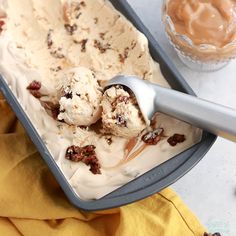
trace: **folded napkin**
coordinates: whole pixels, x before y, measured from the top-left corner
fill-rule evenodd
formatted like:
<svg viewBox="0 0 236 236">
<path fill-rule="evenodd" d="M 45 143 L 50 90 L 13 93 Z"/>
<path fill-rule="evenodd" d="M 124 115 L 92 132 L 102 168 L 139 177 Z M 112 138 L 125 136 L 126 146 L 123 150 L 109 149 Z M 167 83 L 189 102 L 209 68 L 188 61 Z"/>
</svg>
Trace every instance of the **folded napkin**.
<svg viewBox="0 0 236 236">
<path fill-rule="evenodd" d="M 75 208 L 69 203 L 60 187 L 47 167 L 21 125 L 8 105 L 0 94 L 0 236 L 16 236 L 20 235 L 29 236 L 72 236 L 76 235 L 83 236 L 148 236 L 186 236 L 196 235 L 203 236 L 205 229 L 175 193 L 171 190 L 167 189 L 144 200 L 119 208 L 103 211 L 91 213 L 85 212 Z"/>
</svg>

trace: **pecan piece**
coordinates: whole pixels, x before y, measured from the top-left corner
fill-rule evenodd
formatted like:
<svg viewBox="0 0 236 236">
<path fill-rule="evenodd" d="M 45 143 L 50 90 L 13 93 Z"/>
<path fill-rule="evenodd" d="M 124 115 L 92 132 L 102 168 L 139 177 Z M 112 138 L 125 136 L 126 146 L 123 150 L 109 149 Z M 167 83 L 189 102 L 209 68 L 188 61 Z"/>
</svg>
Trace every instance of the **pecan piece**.
<svg viewBox="0 0 236 236">
<path fill-rule="evenodd" d="M 120 114 L 117 114 L 116 117 L 113 118 L 116 119 L 116 125 L 118 125 L 122 127 L 127 127 L 127 122 L 124 116 Z"/>
<path fill-rule="evenodd" d="M 53 44 L 52 38 L 52 34 L 53 30 L 51 29 L 49 29 L 47 36 L 46 42 L 47 42 L 48 49 L 52 49 L 51 48 Z"/>
<path fill-rule="evenodd" d="M 111 46 L 109 43 L 103 44 L 98 40 L 94 40 L 94 47 L 97 48 L 100 52 L 101 53 L 105 53 L 109 48 L 110 50 L 110 46 Z"/>
<path fill-rule="evenodd" d="M 5 22 L 1 20 L 0 21 L 0 34 L 3 30 L 3 28 L 2 28 L 5 24 Z"/>
<path fill-rule="evenodd" d="M 88 41 L 88 39 L 84 39 L 80 41 L 78 41 L 74 40 L 74 43 L 79 44 L 81 44 L 81 52 L 86 52 L 86 45 Z"/>
<path fill-rule="evenodd" d="M 129 47 L 126 47 L 124 50 L 123 54 L 119 54 L 119 61 L 123 64 L 128 57 L 129 53 Z"/>
<path fill-rule="evenodd" d="M 65 158 L 72 161 L 77 162 L 82 161 L 83 158 L 80 153 L 80 148 L 78 146 L 72 145 L 74 146 L 71 146 L 67 148 Z"/>
<path fill-rule="evenodd" d="M 174 134 L 174 135 L 168 138 L 167 142 L 172 146 L 176 146 L 178 143 L 182 143 L 186 140 L 185 135 L 179 134 Z"/>
<path fill-rule="evenodd" d="M 29 90 L 29 91 L 34 97 L 39 99 L 40 97 L 41 99 L 42 95 L 40 91 L 39 91 L 41 88 L 41 83 L 38 81 L 35 80 L 33 81 L 27 86 L 27 90 Z"/>
<path fill-rule="evenodd" d="M 203 236 L 221 236 L 221 234 L 217 232 L 213 234 L 207 233 L 205 232 Z"/>
<path fill-rule="evenodd" d="M 113 141 L 112 138 L 113 137 L 105 137 L 105 139 L 108 145 L 111 145 Z"/>
<path fill-rule="evenodd" d="M 75 34 L 74 33 L 78 28 L 77 24 L 69 25 L 71 24 L 65 24 L 64 26 L 67 32 L 71 35 Z"/>
<path fill-rule="evenodd" d="M 51 56 L 58 59 L 62 59 L 66 57 L 65 56 L 62 52 L 62 48 L 60 47 L 54 50 L 50 51 Z"/>
<path fill-rule="evenodd" d="M 31 82 L 27 87 L 28 90 L 40 90 L 41 86 L 41 83 L 38 81 L 35 80 Z"/>
<path fill-rule="evenodd" d="M 118 96 L 118 100 L 117 98 L 118 102 L 125 102 L 123 103 L 128 104 L 130 99 L 128 96 L 120 96 L 119 98 Z"/>
<path fill-rule="evenodd" d="M 80 4 L 82 7 L 86 7 L 86 5 L 85 1 L 81 1 Z"/>
<path fill-rule="evenodd" d="M 100 38 L 103 40 L 105 40 L 105 34 L 107 34 L 102 32 L 100 33 L 99 34 Z"/>
<path fill-rule="evenodd" d="M 98 22 L 98 17 L 95 17 L 94 20 L 94 24 L 97 24 Z"/>
<path fill-rule="evenodd" d="M 82 147 L 77 146 L 73 145 L 73 146 L 68 147 L 65 155 L 65 158 L 72 161 L 77 162 L 82 162 L 88 166 L 90 166 L 90 171 L 94 174 L 101 174 L 101 169 L 100 171 L 101 166 L 95 152 L 95 148 L 97 148 L 93 145 L 89 145 Z"/>
<path fill-rule="evenodd" d="M 164 131 L 164 129 L 163 128 L 159 128 L 153 131 L 149 132 L 142 136 L 142 141 L 147 144 L 150 145 L 156 145 L 161 139 L 163 135 Z"/>
<path fill-rule="evenodd" d="M 114 107 L 115 108 L 118 104 L 119 103 L 125 102 L 123 103 L 128 104 L 130 100 L 130 97 L 126 96 L 119 96 L 115 101 L 111 103 L 112 107 Z"/>
</svg>

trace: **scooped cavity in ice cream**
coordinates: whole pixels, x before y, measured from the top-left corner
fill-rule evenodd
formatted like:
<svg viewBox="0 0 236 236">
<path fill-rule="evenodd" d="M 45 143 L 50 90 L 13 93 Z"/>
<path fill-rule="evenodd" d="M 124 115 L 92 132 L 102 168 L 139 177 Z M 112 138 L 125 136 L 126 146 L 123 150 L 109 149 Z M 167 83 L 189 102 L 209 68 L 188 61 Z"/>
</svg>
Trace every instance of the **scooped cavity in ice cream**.
<svg viewBox="0 0 236 236">
<path fill-rule="evenodd" d="M 70 125 L 87 126 L 97 122 L 101 117 L 101 112 L 102 110 L 100 105 L 102 96 L 101 88 L 99 86 L 94 74 L 89 69 L 82 67 L 78 67 L 69 70 L 65 72 L 62 79 L 61 88 L 62 96 L 59 101 L 60 107 L 60 112 L 57 119 L 65 122 Z"/>
<path fill-rule="evenodd" d="M 103 112 L 102 115 L 102 120 L 104 131 L 105 133 L 109 133 L 118 136 L 126 138 L 130 138 L 138 136 L 146 127 L 146 125 L 143 118 L 134 95 L 124 90 L 122 86 L 113 86 L 105 91 L 102 101 Z"/>
</svg>

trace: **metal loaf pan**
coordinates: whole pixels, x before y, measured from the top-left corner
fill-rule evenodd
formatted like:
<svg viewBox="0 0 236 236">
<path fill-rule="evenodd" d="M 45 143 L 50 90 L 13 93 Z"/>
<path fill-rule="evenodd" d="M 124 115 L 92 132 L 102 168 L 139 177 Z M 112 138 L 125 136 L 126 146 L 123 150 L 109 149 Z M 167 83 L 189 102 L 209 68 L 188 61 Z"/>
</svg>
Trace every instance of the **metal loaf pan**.
<svg viewBox="0 0 236 236">
<path fill-rule="evenodd" d="M 72 204 L 81 209 L 89 211 L 93 211 L 112 208 L 124 205 L 147 197 L 161 190 L 174 182 L 184 175 L 200 161 L 215 141 L 216 137 L 210 133 L 204 132 L 201 142 L 184 152 L 165 162 L 113 192 L 98 200 L 85 201 L 80 199 L 73 190 L 58 167 L 52 156 L 51 156 L 42 140 L 10 89 L 4 80 L 0 75 L 0 88 L 8 102 L 25 128 L 43 158 L 56 178 L 68 198 Z M 174 65 L 148 30 L 143 24 L 127 2 L 126 0 L 110 0 L 114 7 L 132 22 L 137 29 L 145 34 L 149 42 L 150 52 L 154 60 L 159 63 L 162 73 L 173 89 L 194 95 L 194 93 L 177 70 Z"/>
</svg>

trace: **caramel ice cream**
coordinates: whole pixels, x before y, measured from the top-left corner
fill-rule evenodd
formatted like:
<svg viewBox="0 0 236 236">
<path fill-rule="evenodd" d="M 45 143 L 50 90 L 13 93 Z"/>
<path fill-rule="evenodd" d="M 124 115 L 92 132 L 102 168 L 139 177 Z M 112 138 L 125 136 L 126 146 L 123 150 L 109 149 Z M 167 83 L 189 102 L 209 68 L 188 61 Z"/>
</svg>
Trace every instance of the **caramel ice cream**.
<svg viewBox="0 0 236 236">
<path fill-rule="evenodd" d="M 102 117 L 103 126 L 105 133 L 109 133 L 118 136 L 126 138 L 130 138 L 137 137 L 146 127 L 146 125 L 143 118 L 134 95 L 126 91 L 120 86 L 114 86 L 105 91 L 103 96 L 102 103 L 103 110 Z"/>
<path fill-rule="evenodd" d="M 36 0 L 6 0 L 0 2 L 0 20 L 1 24 L 0 45 L 0 71 L 48 149 L 64 176 L 81 199 L 87 200 L 100 198 L 190 147 L 201 139 L 201 130 L 190 125 L 159 113 L 154 117 L 150 127 L 146 127 L 139 115 L 138 108 L 127 93 L 121 89 L 113 89 L 106 91 L 103 97 L 101 91 L 104 82 L 120 74 L 135 75 L 163 86 L 169 86 L 161 74 L 159 66 L 150 56 L 147 39 L 124 17 L 106 0 L 88 0 L 84 1 L 74 0 L 50 0 L 46 1 Z M 127 127 L 118 127 L 111 119 L 113 111 L 124 112 Z M 110 103 L 120 94 L 129 98 L 129 103 L 125 104 L 126 98 L 113 108 Z M 184 142 L 177 142 L 174 137 L 181 137 L 173 134 L 180 134 Z M 108 131 L 104 133 L 104 126 L 108 127 Z M 167 141 L 171 137 L 171 145 Z M 108 99 L 107 94 L 113 97 Z M 102 114 L 101 104 L 104 109 Z"/>
<path fill-rule="evenodd" d="M 102 94 L 101 89 L 98 84 L 93 73 L 89 70 L 85 68 L 80 67 L 74 68 L 64 73 L 61 83 L 62 96 L 59 101 L 60 109 L 58 117 L 58 120 L 64 121 L 68 124 L 71 125 L 88 126 L 95 123 L 100 119 L 101 115 L 101 100 Z"/>
</svg>

